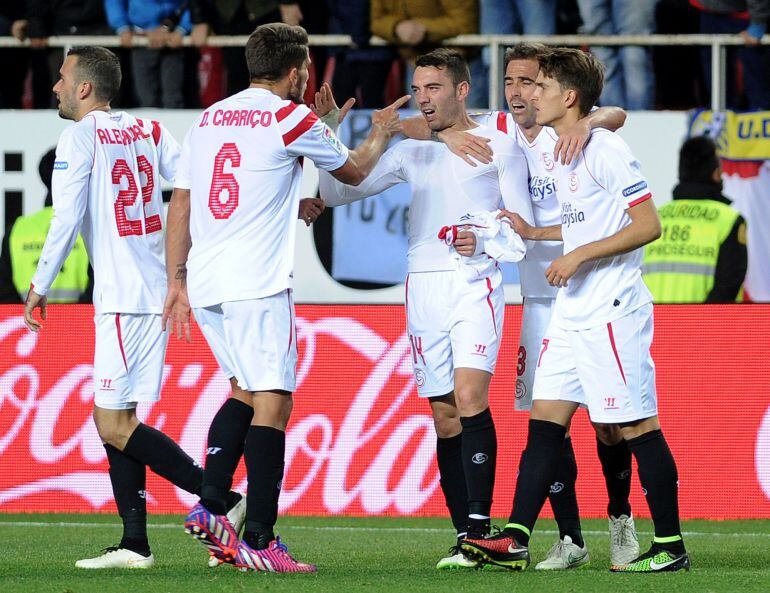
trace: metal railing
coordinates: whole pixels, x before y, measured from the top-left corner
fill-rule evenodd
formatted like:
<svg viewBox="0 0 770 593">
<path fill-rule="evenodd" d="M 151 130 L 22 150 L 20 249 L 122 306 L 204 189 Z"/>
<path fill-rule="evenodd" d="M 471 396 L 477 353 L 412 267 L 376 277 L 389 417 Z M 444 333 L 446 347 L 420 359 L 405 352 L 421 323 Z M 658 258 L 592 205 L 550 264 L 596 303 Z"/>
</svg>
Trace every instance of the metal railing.
<svg viewBox="0 0 770 593">
<path fill-rule="evenodd" d="M 489 104 L 492 109 L 500 109 L 502 66 L 502 55 L 505 47 L 522 42 L 531 42 L 554 46 L 584 47 L 589 46 L 703 46 L 710 47 L 711 59 L 711 110 L 722 110 L 725 104 L 726 47 L 744 45 L 743 39 L 737 35 L 688 34 L 684 35 L 567 35 L 545 36 L 519 35 L 463 35 L 445 40 L 443 45 L 465 47 L 490 47 L 489 86 Z M 65 52 L 74 45 L 100 45 L 106 47 L 120 47 L 119 36 L 62 36 L 48 38 L 48 47 L 62 48 Z M 310 46 L 349 46 L 353 42 L 348 35 L 310 35 Z M 223 47 L 245 46 L 247 36 L 213 36 L 208 38 L 207 45 Z M 22 47 L 29 46 L 29 41 L 21 42 L 12 37 L 0 37 L 0 48 Z M 147 45 L 147 39 L 135 35 L 132 45 L 141 47 Z M 388 45 L 384 40 L 374 37 L 371 41 L 374 46 Z M 761 41 L 762 45 L 770 45 L 770 35 L 765 35 Z M 184 40 L 184 46 L 191 46 L 191 39 L 187 36 Z"/>
</svg>

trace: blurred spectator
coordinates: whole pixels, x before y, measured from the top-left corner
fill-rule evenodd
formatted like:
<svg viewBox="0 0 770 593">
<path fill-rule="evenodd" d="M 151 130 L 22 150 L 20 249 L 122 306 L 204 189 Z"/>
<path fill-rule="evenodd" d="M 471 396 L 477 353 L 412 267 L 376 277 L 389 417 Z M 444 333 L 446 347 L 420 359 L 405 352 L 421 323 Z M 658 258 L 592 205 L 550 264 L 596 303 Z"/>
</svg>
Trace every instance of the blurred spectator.
<svg viewBox="0 0 770 593">
<path fill-rule="evenodd" d="M 3 49 L 4 72 L 0 84 L 0 108 L 20 108 L 22 104 L 23 89 L 28 67 L 28 49 Z M 21 41 L 26 40 L 26 31 L 28 23 L 25 18 L 26 14 L 24 2 L 3 2 L 0 6 L 0 36 L 12 36 Z"/>
<path fill-rule="evenodd" d="M 599 102 L 604 105 L 615 105 L 631 110 L 641 110 L 652 109 L 654 105 L 654 78 L 652 64 L 652 52 L 648 47 L 638 46 L 624 46 L 620 47 L 592 47 L 591 50 L 606 66 L 604 89 Z M 584 25 L 583 33 L 593 35 L 649 35 L 655 31 L 655 10 L 658 0 L 577 0 Z"/>
<path fill-rule="evenodd" d="M 476 33 L 478 29 L 478 8 L 476 0 L 412 0 L 408 2 L 401 0 L 371 0 L 371 29 L 373 34 L 400 46 L 400 52 L 406 63 L 406 88 L 411 94 L 411 81 L 414 68 L 414 59 L 422 53 L 429 51 L 445 39 L 459 35 Z"/>
<path fill-rule="evenodd" d="M 724 303 L 735 302 L 740 292 L 747 271 L 746 222 L 722 194 L 721 167 L 714 142 L 709 138 L 701 136 L 688 139 L 681 147 L 679 165 L 679 184 L 673 189 L 673 201 L 659 209 L 662 228 L 661 237 L 644 248 L 643 275 L 656 303 Z"/>
<path fill-rule="evenodd" d="M 148 47 L 134 47 L 131 55 L 133 83 L 140 107 L 184 108 L 185 104 L 183 92 L 184 76 L 184 55 L 181 49 L 184 37 L 192 28 L 187 2 L 180 0 L 104 0 L 108 23 L 120 38 L 121 46 L 128 48 L 132 47 L 134 34 L 147 36 Z"/>
<path fill-rule="evenodd" d="M 740 33 L 745 42 L 745 47 L 727 48 L 727 75 L 725 83 L 727 91 L 727 109 L 770 110 L 770 47 L 759 45 L 760 38 L 765 34 L 770 16 L 770 0 L 690 0 L 690 3 L 700 9 L 700 29 L 702 33 L 719 34 Z M 710 47 L 704 47 L 701 51 L 704 73 L 709 91 L 711 87 L 711 60 Z M 737 61 L 743 68 L 743 87 L 747 101 L 741 101 L 737 79 Z"/>
<path fill-rule="evenodd" d="M 384 93 L 388 75 L 395 55 L 392 49 L 384 47 L 373 47 L 368 44 L 371 36 L 370 21 L 370 0 L 327 0 L 330 11 L 330 34 L 347 34 L 351 36 L 353 43 L 352 47 L 331 50 L 335 60 L 335 67 L 332 82 L 332 87 L 336 97 L 342 101 L 353 96 L 357 98 L 357 108 L 380 108 L 386 104 Z"/>
<path fill-rule="evenodd" d="M 274 22 L 282 22 L 292 25 L 302 24 L 303 16 L 299 3 L 295 0 L 191 0 L 190 4 L 194 19 L 194 27 L 191 35 L 193 44 L 197 46 L 204 46 L 209 35 L 250 35 L 258 25 Z M 222 47 L 222 57 L 227 73 L 226 95 L 229 96 L 249 87 L 249 77 L 243 47 Z"/>
<path fill-rule="evenodd" d="M 35 214 L 19 217 L 6 230 L 2 243 L 2 252 L 0 256 L 0 304 L 11 304 L 24 302 L 37 266 L 53 215 L 51 187 L 55 156 L 55 149 L 51 149 L 41 159 L 39 165 L 39 175 L 47 189 L 44 208 Z M 48 295 L 49 303 L 63 303 L 91 302 L 92 285 L 88 257 L 82 237 L 78 235 L 73 250 L 67 258 Z"/>
<path fill-rule="evenodd" d="M 112 31 L 106 23 L 103 0 L 26 0 L 28 20 L 27 31 L 31 47 L 37 50 L 31 54 L 33 73 L 33 100 L 35 108 L 49 108 L 57 106 L 51 89 L 59 77 L 59 71 L 64 59 L 64 50 L 60 48 L 47 49 L 49 37 L 65 35 L 111 35 Z"/>
<path fill-rule="evenodd" d="M 480 23 L 479 34 L 506 34 L 551 35 L 556 33 L 557 0 L 479 0 Z M 477 108 L 488 106 L 489 89 L 488 74 L 490 57 L 488 48 L 484 48 L 480 59 L 473 60 L 470 65 L 472 81 L 471 89 L 468 100 L 468 106 Z"/>
</svg>

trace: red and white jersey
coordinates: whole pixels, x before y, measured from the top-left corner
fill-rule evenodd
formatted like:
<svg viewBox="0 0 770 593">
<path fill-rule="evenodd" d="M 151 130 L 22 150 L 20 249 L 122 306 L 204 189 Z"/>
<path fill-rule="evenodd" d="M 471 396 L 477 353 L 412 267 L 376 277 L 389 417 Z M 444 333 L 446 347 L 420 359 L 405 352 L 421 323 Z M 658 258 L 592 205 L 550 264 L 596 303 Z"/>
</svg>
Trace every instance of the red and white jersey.
<svg viewBox="0 0 770 593">
<path fill-rule="evenodd" d="M 640 165 L 625 142 L 615 133 L 602 129 L 593 130 L 591 139 L 582 153 L 567 166 L 556 163 L 554 169 L 558 198 L 561 208 L 561 226 L 565 254 L 585 244 L 600 240 L 615 234 L 630 224 L 631 220 L 626 210 L 652 197 Z M 643 251 L 641 247 L 630 252 L 589 262 L 581 266 L 565 287 L 558 290 L 553 314 L 555 322 L 562 328 L 574 330 L 585 329 L 605 324 L 630 313 L 653 299 L 641 276 L 641 266 Z"/>
<path fill-rule="evenodd" d="M 344 165 L 348 157 L 348 150 L 325 125 L 307 107 L 285 100 L 265 89 L 248 88 L 210 107 L 200 115 L 185 138 L 175 186 L 191 192 L 190 228 L 192 244 L 188 259 L 188 294 L 193 307 L 207 307 L 225 302 L 268 297 L 291 287 L 302 169 L 299 157 L 309 157 L 319 169 L 334 170 Z"/>
<path fill-rule="evenodd" d="M 167 286 L 164 256 L 163 210 L 160 177 L 173 182 L 180 150 L 179 144 L 163 126 L 155 121 L 144 121 L 124 112 L 93 111 L 63 131 L 57 147 L 52 182 L 54 215 L 32 284 L 38 294 L 45 295 L 75 242 L 78 232 L 82 234 L 94 271 L 94 287 L 93 300 L 96 313 L 161 313 Z"/>
<path fill-rule="evenodd" d="M 470 116 L 477 122 L 490 127 L 494 127 L 514 138 L 526 157 L 529 175 L 528 184 L 535 225 L 541 227 L 560 224 L 561 212 L 556 195 L 556 184 L 553 175 L 554 164 L 553 155 L 557 137 L 552 128 L 542 127 L 534 141 L 530 143 L 510 113 L 499 111 L 493 111 Z M 522 296 L 526 298 L 555 298 L 558 289 L 548 284 L 545 273 L 551 262 L 563 254 L 563 242 L 540 241 L 532 243 L 523 260 L 518 263 Z"/>
<path fill-rule="evenodd" d="M 412 195 L 408 225 L 408 272 L 419 272 L 455 270 L 456 266 L 453 256 L 454 248 L 437 238 L 441 228 L 471 212 L 498 210 L 503 203 L 506 209 L 517 212 L 527 221 L 533 222 L 532 210 L 527 189 L 527 170 L 524 155 L 511 138 L 491 128 L 478 126 L 468 132 L 491 139 L 490 145 L 494 153 L 492 163 L 472 166 L 453 154 L 443 143 L 417 140 L 404 140 L 391 147 L 382 157 L 371 173 L 359 186 L 353 187 L 336 182 L 328 176 L 321 176 L 321 196 L 331 205 L 339 205 L 377 194 L 398 183 L 409 183 Z"/>
</svg>

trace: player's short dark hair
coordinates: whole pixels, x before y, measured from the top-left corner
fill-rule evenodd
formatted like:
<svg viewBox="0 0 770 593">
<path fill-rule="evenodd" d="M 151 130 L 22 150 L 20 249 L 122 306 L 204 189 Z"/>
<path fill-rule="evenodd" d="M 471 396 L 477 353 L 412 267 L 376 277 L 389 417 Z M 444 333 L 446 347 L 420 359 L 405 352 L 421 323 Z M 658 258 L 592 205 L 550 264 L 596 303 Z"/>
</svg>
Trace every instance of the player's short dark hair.
<svg viewBox="0 0 770 593">
<path fill-rule="evenodd" d="M 294 26 L 281 23 L 272 23 L 258 26 L 248 38 L 245 51 L 246 61 L 251 81 L 265 80 L 273 82 L 281 79 L 293 68 L 301 68 L 308 58 L 308 36 L 306 30 L 300 26 Z"/>
<path fill-rule="evenodd" d="M 686 140 L 680 149 L 679 158 L 679 182 L 713 183 L 713 172 L 720 166 L 716 145 L 711 138 L 704 136 L 698 136 Z"/>
<path fill-rule="evenodd" d="M 587 115 L 599 100 L 603 87 L 605 66 L 593 55 L 578 49 L 568 48 L 556 48 L 543 53 L 539 58 L 540 71 L 546 77 L 556 80 L 562 89 L 575 90 L 578 94 L 578 105 L 581 115 Z"/>
<path fill-rule="evenodd" d="M 508 48 L 507 48 L 504 54 L 504 69 L 507 69 L 508 64 L 512 61 L 517 60 L 527 60 L 538 61 L 541 55 L 548 50 L 546 45 L 535 43 L 520 43 Z"/>
<path fill-rule="evenodd" d="M 445 48 L 439 48 L 418 57 L 415 63 L 415 67 L 433 67 L 439 69 L 446 69 L 455 87 L 464 80 L 470 84 L 471 78 L 469 68 L 467 62 L 462 54 L 457 50 Z"/>
<path fill-rule="evenodd" d="M 68 50 L 67 55 L 78 57 L 75 70 L 81 82 L 91 82 L 95 96 L 99 101 L 110 102 L 117 94 L 121 86 L 122 76 L 120 62 L 118 58 L 113 52 L 106 48 L 98 46 L 75 46 Z"/>
</svg>

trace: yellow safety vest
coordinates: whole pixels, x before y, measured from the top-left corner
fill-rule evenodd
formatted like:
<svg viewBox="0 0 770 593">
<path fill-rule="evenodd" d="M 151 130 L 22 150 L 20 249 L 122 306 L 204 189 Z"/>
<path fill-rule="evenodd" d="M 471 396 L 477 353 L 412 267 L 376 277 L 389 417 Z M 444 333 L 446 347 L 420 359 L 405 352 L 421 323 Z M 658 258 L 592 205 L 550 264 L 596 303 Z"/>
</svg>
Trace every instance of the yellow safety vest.
<svg viewBox="0 0 770 593">
<path fill-rule="evenodd" d="M 655 303 L 703 303 L 714 286 L 714 278 L 721 245 L 728 237 L 739 215 L 731 206 L 715 200 L 703 199 L 677 199 L 659 209 L 662 228 L 661 238 L 645 247 L 642 271 L 644 280 L 651 292 Z"/>
<path fill-rule="evenodd" d="M 47 206 L 35 214 L 19 217 L 15 222 L 10 232 L 9 247 L 14 285 L 22 300 L 26 299 L 31 280 L 35 272 L 53 216 L 53 208 Z M 48 301 L 52 303 L 75 303 L 88 286 L 88 272 L 89 260 L 82 237 L 79 234 L 70 254 L 65 261 L 61 270 L 47 293 Z"/>
</svg>

